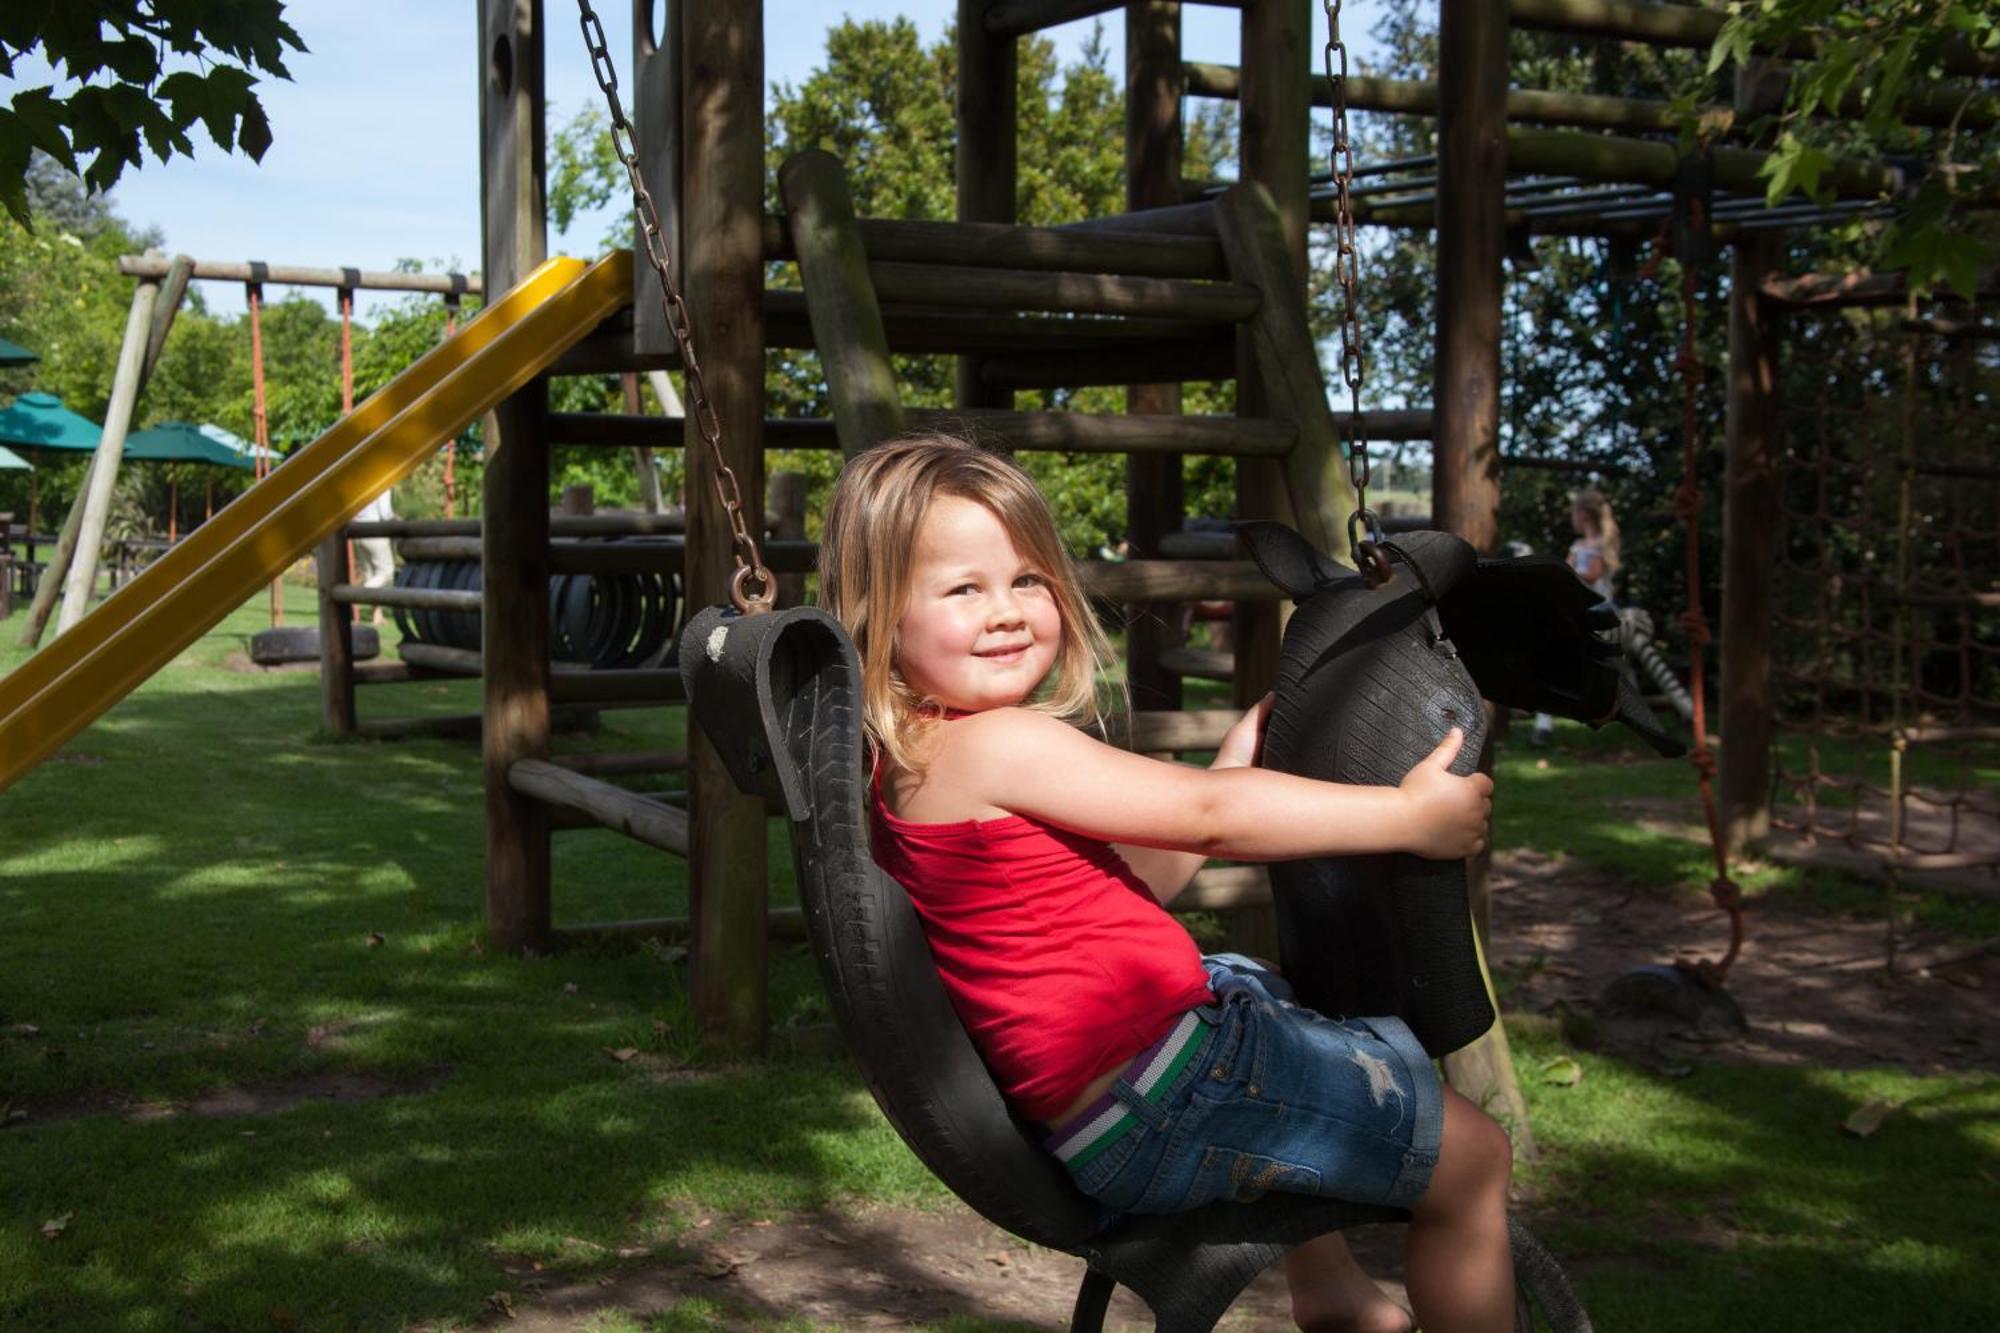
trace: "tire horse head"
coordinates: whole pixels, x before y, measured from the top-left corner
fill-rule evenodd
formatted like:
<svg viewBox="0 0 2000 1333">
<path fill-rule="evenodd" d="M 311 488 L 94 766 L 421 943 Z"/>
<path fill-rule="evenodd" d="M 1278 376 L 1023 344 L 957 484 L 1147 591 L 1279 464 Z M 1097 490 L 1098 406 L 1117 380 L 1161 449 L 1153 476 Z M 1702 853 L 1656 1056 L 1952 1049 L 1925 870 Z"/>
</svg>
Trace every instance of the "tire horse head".
<svg viewBox="0 0 2000 1333">
<path fill-rule="evenodd" d="M 1623 720 L 1665 755 L 1683 751 L 1658 725 L 1603 632 L 1616 629 L 1616 613 L 1552 556 L 1483 561 L 1466 542 L 1443 532 L 1415 532 L 1387 544 L 1396 576 L 1377 589 L 1279 523 L 1243 523 L 1238 531 L 1265 576 L 1298 602 L 1285 634 L 1261 763 L 1274 769 L 1347 784 L 1395 785 L 1456 726 L 1466 735 L 1451 772 L 1472 773 L 1487 735 L 1481 700 L 1601 724 Z M 1313 858 L 1270 866 L 1284 971 L 1304 1004 L 1332 1016 L 1393 1014 L 1404 1019 L 1435 1058 L 1482 1036 L 1495 1017 L 1480 971 L 1467 900 L 1465 864 L 1388 854 Z"/>
</svg>

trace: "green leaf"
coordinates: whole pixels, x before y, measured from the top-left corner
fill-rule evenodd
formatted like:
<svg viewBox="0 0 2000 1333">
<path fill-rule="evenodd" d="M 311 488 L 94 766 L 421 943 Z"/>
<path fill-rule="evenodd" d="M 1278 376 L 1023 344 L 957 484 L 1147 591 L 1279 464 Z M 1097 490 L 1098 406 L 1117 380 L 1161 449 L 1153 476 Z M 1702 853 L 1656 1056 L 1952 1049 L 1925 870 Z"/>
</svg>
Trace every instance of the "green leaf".
<svg viewBox="0 0 2000 1333">
<path fill-rule="evenodd" d="M 11 217 L 23 227 L 32 230 L 26 187 L 26 176 L 30 159 L 31 140 L 19 117 L 12 110 L 0 109 L 0 200 Z"/>
<path fill-rule="evenodd" d="M 238 142 L 243 151 L 254 161 L 260 161 L 274 140 L 265 112 L 255 95 L 249 95 L 242 110 L 241 125 Z"/>
<path fill-rule="evenodd" d="M 22 90 L 14 96 L 12 104 L 13 110 L 30 142 L 74 174 L 77 170 L 76 160 L 65 131 L 64 103 L 54 97 L 49 87 Z"/>
</svg>

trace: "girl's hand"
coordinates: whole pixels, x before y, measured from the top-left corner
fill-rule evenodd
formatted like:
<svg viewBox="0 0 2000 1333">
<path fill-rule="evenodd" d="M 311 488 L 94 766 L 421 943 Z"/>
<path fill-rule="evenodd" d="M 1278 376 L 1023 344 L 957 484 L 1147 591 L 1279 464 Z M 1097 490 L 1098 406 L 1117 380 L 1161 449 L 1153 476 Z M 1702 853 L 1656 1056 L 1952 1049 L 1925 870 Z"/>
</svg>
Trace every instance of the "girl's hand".
<svg viewBox="0 0 2000 1333">
<path fill-rule="evenodd" d="M 1437 748 L 1408 772 L 1399 787 L 1409 814 L 1410 833 L 1405 850 L 1430 859 L 1455 860 L 1477 853 L 1485 846 L 1491 811 L 1492 779 L 1480 773 L 1462 777 L 1448 772 L 1464 741 L 1463 729 L 1453 728 Z"/>
<path fill-rule="evenodd" d="M 1265 726 L 1275 699 L 1274 693 L 1267 693 L 1233 725 L 1223 739 L 1210 766 L 1211 771 L 1254 766 L 1260 750 Z"/>
</svg>

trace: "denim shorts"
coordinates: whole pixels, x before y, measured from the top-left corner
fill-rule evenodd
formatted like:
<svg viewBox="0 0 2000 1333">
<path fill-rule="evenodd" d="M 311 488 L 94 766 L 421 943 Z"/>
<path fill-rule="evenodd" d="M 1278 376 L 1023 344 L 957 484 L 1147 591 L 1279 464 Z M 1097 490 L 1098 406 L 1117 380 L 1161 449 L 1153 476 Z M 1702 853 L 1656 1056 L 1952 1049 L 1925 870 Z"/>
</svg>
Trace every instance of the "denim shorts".
<svg viewBox="0 0 2000 1333">
<path fill-rule="evenodd" d="M 1292 989 L 1282 978 L 1240 955 L 1220 954 L 1203 959 L 1218 1001 L 1194 1011 L 1208 1025 L 1198 1052 L 1163 1093 L 1147 1098 L 1121 1077 L 1111 1092 L 1140 1122 L 1071 1174 L 1081 1191 L 1119 1213 L 1174 1213 L 1219 1200 L 1251 1201 L 1272 1190 L 1408 1208 L 1424 1194 L 1436 1163 L 1443 1122 L 1442 1090 L 1435 1069 L 1407 1025 L 1397 1018 L 1328 1018 L 1292 1003 Z"/>
</svg>

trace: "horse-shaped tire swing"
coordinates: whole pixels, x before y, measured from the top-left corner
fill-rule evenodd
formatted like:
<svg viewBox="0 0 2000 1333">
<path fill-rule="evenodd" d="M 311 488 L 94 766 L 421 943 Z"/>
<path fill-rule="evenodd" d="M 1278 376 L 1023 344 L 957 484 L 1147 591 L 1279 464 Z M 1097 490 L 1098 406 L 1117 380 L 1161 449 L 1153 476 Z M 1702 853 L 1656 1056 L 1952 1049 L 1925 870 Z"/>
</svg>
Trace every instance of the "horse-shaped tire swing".
<svg viewBox="0 0 2000 1333">
<path fill-rule="evenodd" d="M 809 932 L 838 1023 L 884 1113 L 920 1158 L 975 1211 L 1019 1236 L 1086 1259 L 1071 1328 L 1099 1329 L 1113 1286 L 1128 1285 L 1151 1306 L 1161 1333 L 1208 1331 L 1249 1282 L 1294 1244 L 1353 1224 L 1402 1218 L 1400 1210 L 1292 1195 L 1213 1204 L 1180 1215 L 1104 1218 L 1003 1100 L 950 1006 L 908 896 L 871 858 L 858 662 L 850 639 L 832 616 L 810 606 L 751 616 L 712 606 L 688 622 L 679 655 L 692 713 L 743 790 L 766 797 L 791 817 L 796 875 Z M 1483 732 L 1480 697 L 1600 724 L 1615 717 L 1672 751 L 1599 634 L 1606 617 L 1561 561 L 1477 561 L 1468 545 L 1443 533 L 1412 534 L 1389 548 L 1404 569 L 1376 589 L 1276 524 L 1254 524 L 1244 534 L 1265 573 L 1302 602 L 1289 625 L 1264 760 L 1274 767 L 1340 781 L 1395 783 L 1456 724 L 1468 731 L 1457 769 L 1473 764 Z M 1324 858 L 1272 866 L 1284 964 L 1306 1002 L 1333 1012 L 1399 1014 L 1434 1056 L 1470 1042 L 1493 1022 L 1470 930 L 1463 865 L 1392 856 Z M 1557 1330 L 1589 1329 L 1558 1265 L 1521 1225 L 1511 1225 L 1520 1288 Z"/>
</svg>

